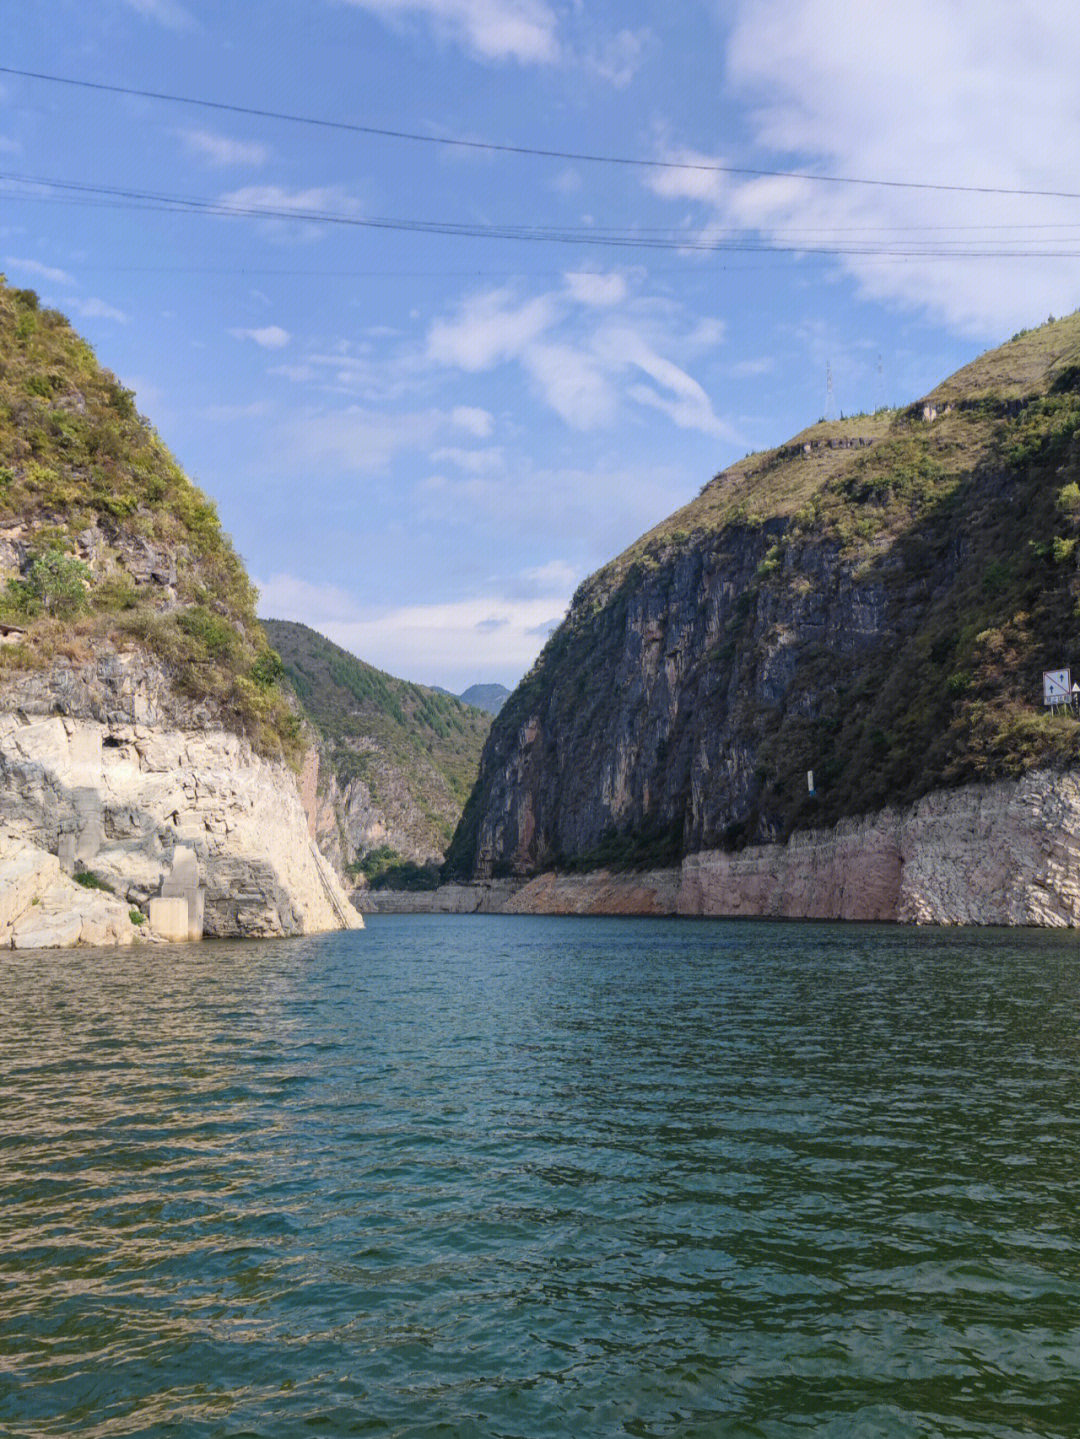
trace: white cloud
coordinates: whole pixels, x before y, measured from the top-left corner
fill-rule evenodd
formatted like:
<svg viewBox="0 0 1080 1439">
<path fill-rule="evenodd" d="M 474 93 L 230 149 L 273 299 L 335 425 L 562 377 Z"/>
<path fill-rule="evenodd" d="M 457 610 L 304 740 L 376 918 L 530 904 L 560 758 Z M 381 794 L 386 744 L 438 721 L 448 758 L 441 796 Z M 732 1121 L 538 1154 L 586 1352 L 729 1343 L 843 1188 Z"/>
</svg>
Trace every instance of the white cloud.
<svg viewBox="0 0 1080 1439">
<path fill-rule="evenodd" d="M 567 290 L 572 299 L 583 304 L 595 306 L 609 306 L 619 304 L 626 298 L 628 289 L 625 276 L 616 272 L 605 274 L 590 272 L 570 272 L 565 275 Z"/>
<path fill-rule="evenodd" d="M 233 328 L 229 332 L 234 338 L 251 340 L 259 346 L 266 349 L 281 349 L 289 344 L 291 337 L 288 331 L 277 325 L 255 328 Z"/>
<path fill-rule="evenodd" d="M 504 451 L 498 447 L 479 450 L 471 450 L 450 446 L 433 451 L 431 458 L 434 462 L 451 464 L 463 472 L 476 475 L 497 473 L 503 470 L 505 463 Z M 434 476 L 429 478 L 428 484 L 432 484 L 436 480 L 445 485 L 445 480 Z"/>
<path fill-rule="evenodd" d="M 575 587 L 580 576 L 573 566 L 560 559 L 555 559 L 543 565 L 526 569 L 522 574 L 523 581 L 536 587 L 537 593 L 543 594 L 562 593 L 570 594 Z"/>
<path fill-rule="evenodd" d="M 749 105 L 756 145 L 748 164 L 901 182 L 1033 190 L 1077 190 L 1070 159 L 1080 146 L 1080 111 L 1075 102 L 1080 40 L 1074 5 L 1056 0 L 1034 7 L 982 0 L 976 19 L 965 0 L 913 0 L 905 6 L 851 6 L 847 0 L 738 0 L 730 33 L 724 82 Z M 1080 274 L 1071 255 L 971 256 L 969 250 L 1070 251 L 1077 203 L 1053 198 L 826 184 L 781 177 L 745 178 L 689 171 L 655 172 L 647 182 L 655 193 L 686 204 L 698 234 L 715 240 L 729 227 L 751 229 L 775 245 L 804 250 L 847 249 L 835 259 L 869 297 L 925 310 L 961 331 L 986 339 L 1074 308 L 1080 300 Z M 669 150 L 666 159 L 731 161 Z M 883 247 L 894 254 L 858 253 Z"/>
<path fill-rule="evenodd" d="M 572 167 L 567 167 L 558 173 L 550 183 L 550 188 L 560 194 L 567 196 L 574 194 L 580 191 L 583 185 L 583 180 L 579 171 Z"/>
<path fill-rule="evenodd" d="M 640 370 L 661 388 L 639 384 L 632 385 L 630 393 L 641 403 L 651 405 L 668 415 L 679 428 L 696 430 L 730 439 L 734 438 L 733 431 L 714 414 L 710 400 L 700 384 L 678 366 L 655 352 L 640 335 L 624 327 L 617 327 L 606 331 L 602 343 L 609 348 L 612 359 Z"/>
<path fill-rule="evenodd" d="M 237 165 L 262 165 L 271 157 L 269 147 L 258 142 L 241 140 L 200 129 L 179 131 L 181 137 L 190 153 L 212 165 L 221 167 Z"/>
<path fill-rule="evenodd" d="M 325 233 L 324 216 L 356 216 L 362 213 L 362 206 L 359 200 L 340 186 L 317 186 L 294 190 L 271 184 L 252 184 L 224 193 L 218 198 L 218 204 L 225 209 L 259 221 L 265 234 L 283 240 L 313 240 Z"/>
<path fill-rule="evenodd" d="M 258 607 L 261 617 L 299 620 L 318 628 L 329 623 L 357 620 L 362 614 L 356 599 L 343 588 L 326 584 L 316 584 L 280 571 L 265 581 L 256 580 L 260 598 Z"/>
<path fill-rule="evenodd" d="M 613 424 L 618 410 L 618 395 L 608 376 L 593 354 L 565 343 L 532 343 L 522 351 L 521 360 L 526 371 L 533 379 L 544 401 L 572 427 L 585 431 Z"/>
<path fill-rule="evenodd" d="M 682 367 L 661 353 L 659 347 L 695 351 L 717 345 L 724 331 L 718 321 L 701 322 L 688 334 L 677 333 L 678 310 L 669 304 L 631 298 L 625 275 L 573 271 L 564 276 L 564 289 L 522 299 L 508 287 L 472 295 L 450 317 L 435 320 L 429 328 L 426 347 L 427 362 L 473 373 L 515 362 L 529 378 L 541 400 L 573 428 L 586 431 L 615 424 L 622 402 L 628 399 L 662 411 L 682 428 L 695 428 L 712 435 L 731 434 L 716 416 L 702 387 Z M 643 371 L 654 383 L 653 387 L 630 382 L 633 371 Z"/>
<path fill-rule="evenodd" d="M 512 60 L 525 64 L 554 62 L 561 56 L 556 17 L 551 7 L 542 0 L 348 0 L 353 4 L 391 22 L 420 17 L 428 21 L 438 35 L 461 45 L 480 59 L 501 61 Z"/>
<path fill-rule="evenodd" d="M 453 409 L 451 416 L 453 424 L 479 439 L 489 438 L 493 430 L 494 423 L 492 415 L 486 410 L 480 408 L 467 406 L 458 406 Z"/>
<path fill-rule="evenodd" d="M 518 598 L 508 595 L 482 595 L 451 602 L 390 607 L 364 607 L 339 586 L 315 584 L 282 572 L 259 582 L 261 616 L 303 621 L 363 659 L 391 673 L 425 683 L 441 683 L 457 690 L 478 679 L 490 678 L 512 683 L 529 667 L 541 647 L 553 614 L 565 610 L 570 594 L 549 594 L 531 598 Z"/>
<path fill-rule="evenodd" d="M 5 264 L 27 274 L 52 283 L 67 285 L 72 285 L 76 284 L 74 277 L 62 269 L 57 268 L 32 259 L 21 259 L 13 257 L 5 257 Z"/>
<path fill-rule="evenodd" d="M 437 320 L 429 331 L 427 347 L 429 357 L 436 362 L 472 372 L 488 369 L 497 362 L 515 357 L 531 342 L 551 326 L 557 314 L 553 296 L 542 296 L 522 303 L 516 302 L 508 289 L 501 289 L 476 295 L 461 306 L 456 317 L 450 320 Z"/>
<path fill-rule="evenodd" d="M 109 319 L 119 323 L 128 323 L 128 317 L 126 313 L 105 301 L 93 297 L 82 299 L 72 297 L 64 300 L 66 305 L 81 317 L 87 319 L 96 318 Z"/>
<path fill-rule="evenodd" d="M 176 31 L 188 30 L 196 27 L 196 22 L 190 12 L 176 0 L 123 0 L 129 7 L 142 15 Z"/>
<path fill-rule="evenodd" d="M 774 356 L 764 356 L 744 359 L 729 366 L 727 372 L 735 378 L 756 378 L 771 373 L 775 369 L 776 363 Z"/>
</svg>

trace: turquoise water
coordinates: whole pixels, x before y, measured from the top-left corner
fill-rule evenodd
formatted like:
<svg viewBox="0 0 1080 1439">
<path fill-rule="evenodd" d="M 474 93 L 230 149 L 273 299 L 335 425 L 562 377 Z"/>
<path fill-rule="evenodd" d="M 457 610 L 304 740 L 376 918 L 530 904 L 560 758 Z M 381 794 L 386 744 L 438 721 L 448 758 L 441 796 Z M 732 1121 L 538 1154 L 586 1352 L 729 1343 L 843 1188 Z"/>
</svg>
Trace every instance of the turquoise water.
<svg viewBox="0 0 1080 1439">
<path fill-rule="evenodd" d="M 114 953 L 6 954 L 0 968 L 0 1432 L 5 1436 L 522 1436 L 996 1436 L 1080 1434 L 1080 943 L 1070 934 L 710 922 L 374 917 L 366 932 L 295 941 Z"/>
</svg>

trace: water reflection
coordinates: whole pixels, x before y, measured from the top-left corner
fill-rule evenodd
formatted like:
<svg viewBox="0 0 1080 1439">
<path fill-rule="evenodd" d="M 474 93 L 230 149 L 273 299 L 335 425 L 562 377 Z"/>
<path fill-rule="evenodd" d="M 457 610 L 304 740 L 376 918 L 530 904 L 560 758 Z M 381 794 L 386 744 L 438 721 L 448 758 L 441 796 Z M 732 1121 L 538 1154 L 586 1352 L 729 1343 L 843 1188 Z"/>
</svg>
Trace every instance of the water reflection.
<svg viewBox="0 0 1080 1439">
<path fill-rule="evenodd" d="M 1070 935 L 801 925 L 385 917 L 361 933 L 299 941 L 93 954 L 10 955 L 0 977 L 0 1429 L 11 1436 L 352 1433 L 428 1436 L 1072 1433 L 1080 1344 L 1078 949 Z"/>
</svg>

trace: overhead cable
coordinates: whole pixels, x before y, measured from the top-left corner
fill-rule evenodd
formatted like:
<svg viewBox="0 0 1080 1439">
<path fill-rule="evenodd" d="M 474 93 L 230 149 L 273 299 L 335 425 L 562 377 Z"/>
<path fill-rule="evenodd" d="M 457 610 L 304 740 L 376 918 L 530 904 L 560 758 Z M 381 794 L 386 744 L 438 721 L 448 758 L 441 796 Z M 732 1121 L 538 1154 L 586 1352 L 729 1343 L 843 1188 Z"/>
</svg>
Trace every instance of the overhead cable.
<svg viewBox="0 0 1080 1439">
<path fill-rule="evenodd" d="M 666 160 L 613 154 L 591 153 L 436 135 L 306 115 L 102 82 L 0 65 L 0 74 L 101 92 L 381 138 L 472 150 L 577 162 L 659 170 L 701 172 L 755 178 L 782 178 L 817 183 L 951 193 L 1080 200 L 1080 192 L 861 177 L 721 164 L 715 162 Z"/>
</svg>

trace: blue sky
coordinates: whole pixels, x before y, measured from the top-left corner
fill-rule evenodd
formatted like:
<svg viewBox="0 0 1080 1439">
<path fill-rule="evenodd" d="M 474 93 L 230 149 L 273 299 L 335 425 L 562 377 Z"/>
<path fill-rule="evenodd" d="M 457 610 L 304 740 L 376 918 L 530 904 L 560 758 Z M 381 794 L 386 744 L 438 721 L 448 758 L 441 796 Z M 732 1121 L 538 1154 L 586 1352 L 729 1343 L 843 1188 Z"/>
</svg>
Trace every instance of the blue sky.
<svg viewBox="0 0 1080 1439">
<path fill-rule="evenodd" d="M 475 681 L 517 682 L 579 581 L 745 452 L 780 442 L 823 414 L 830 363 L 838 411 L 912 399 L 985 347 L 1080 303 L 1076 199 L 989 191 L 1078 191 L 1080 35 L 1073 8 L 1053 0 L 1031 7 L 956 0 L 854 7 L 839 0 L 686 0 L 675 6 L 596 0 L 280 0 L 223 5 L 197 0 L 31 0 L 8 7 L 2 65 L 17 70 L 476 144 L 478 148 L 380 136 L 0 74 L 0 269 L 70 315 L 218 508 L 263 593 L 262 614 L 304 620 L 390 672 L 456 689 Z M 506 153 L 483 144 L 663 162 L 661 166 Z M 560 231 L 559 241 L 509 238 L 507 229 Z M 902 184 L 817 183 L 822 173 Z M 134 195 L 199 201 L 192 209 Z M 979 186 L 981 193 L 905 186 Z"/>
</svg>

